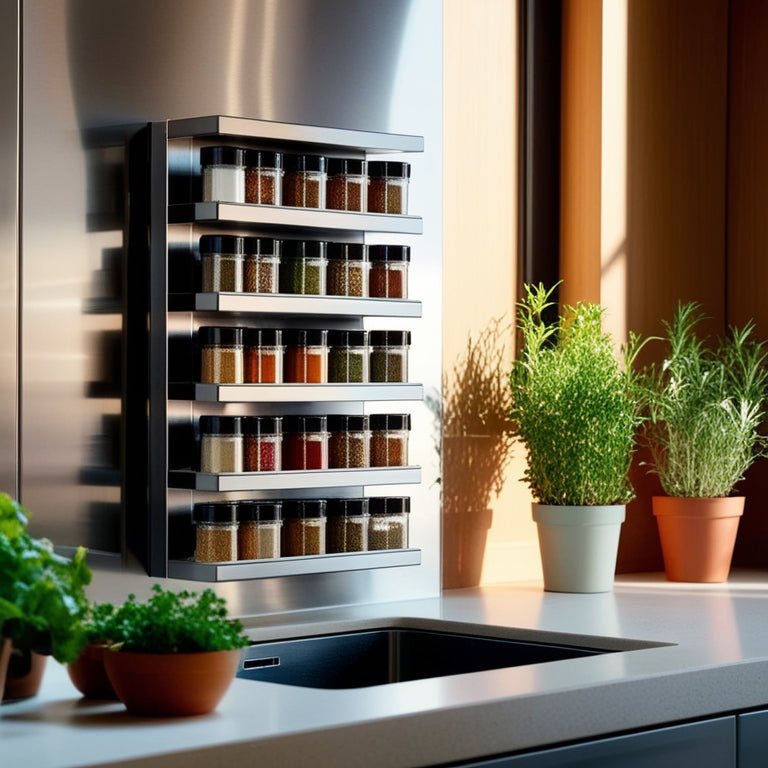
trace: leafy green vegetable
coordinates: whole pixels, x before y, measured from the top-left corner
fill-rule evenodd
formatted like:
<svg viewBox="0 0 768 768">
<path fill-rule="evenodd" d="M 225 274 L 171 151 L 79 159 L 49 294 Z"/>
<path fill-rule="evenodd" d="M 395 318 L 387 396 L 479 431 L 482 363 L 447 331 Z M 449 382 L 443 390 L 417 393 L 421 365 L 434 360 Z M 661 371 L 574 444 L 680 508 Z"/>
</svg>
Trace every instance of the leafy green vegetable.
<svg viewBox="0 0 768 768">
<path fill-rule="evenodd" d="M 11 637 L 15 650 L 26 653 L 33 651 L 52 654 L 59 662 L 68 663 L 76 659 L 86 640 L 80 617 L 87 604 L 84 588 L 91 581 L 91 572 L 85 561 L 86 553 L 84 548 L 79 548 L 71 559 L 55 554 L 51 541 L 31 537 L 27 532 L 28 513 L 19 503 L 6 494 L 0 492 L 0 636 Z"/>
</svg>

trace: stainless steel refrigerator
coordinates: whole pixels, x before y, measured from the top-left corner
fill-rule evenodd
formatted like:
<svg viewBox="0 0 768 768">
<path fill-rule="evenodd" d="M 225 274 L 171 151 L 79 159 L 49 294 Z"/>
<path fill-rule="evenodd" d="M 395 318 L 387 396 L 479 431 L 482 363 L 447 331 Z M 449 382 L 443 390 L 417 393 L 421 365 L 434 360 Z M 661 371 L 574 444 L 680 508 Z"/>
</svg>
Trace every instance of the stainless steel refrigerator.
<svg viewBox="0 0 768 768">
<path fill-rule="evenodd" d="M 216 590 L 228 597 L 239 615 L 269 614 L 308 608 L 434 596 L 440 590 L 439 409 L 441 372 L 442 60 L 442 3 L 435 0 L 0 0 L 0 92 L 4 104 L 0 116 L 0 401 L 0 489 L 18 497 L 32 514 L 32 532 L 50 537 L 59 548 L 87 545 L 95 573 L 92 595 L 104 599 L 145 592 L 156 576 L 125 533 L 154 511 L 141 509 L 146 493 L 126 471 L 126 409 L 134 367 L 126 320 L 132 309 L 125 281 L 132 268 L 126 242 L 131 206 L 126 146 L 147 125 L 203 116 L 224 116 L 297 125 L 423 137 L 423 150 L 406 157 L 411 166 L 409 210 L 424 222 L 417 236 L 365 233 L 365 243 L 407 242 L 411 249 L 409 294 L 420 303 L 419 316 L 406 324 L 412 334 L 409 379 L 423 386 L 423 400 L 407 405 L 411 416 L 410 463 L 419 467 L 419 482 L 390 491 L 411 496 L 410 547 L 420 552 L 415 564 L 240 579 L 214 579 Z M 388 327 L 376 318 L 365 327 Z M 178 588 L 196 586 L 179 579 Z"/>
</svg>

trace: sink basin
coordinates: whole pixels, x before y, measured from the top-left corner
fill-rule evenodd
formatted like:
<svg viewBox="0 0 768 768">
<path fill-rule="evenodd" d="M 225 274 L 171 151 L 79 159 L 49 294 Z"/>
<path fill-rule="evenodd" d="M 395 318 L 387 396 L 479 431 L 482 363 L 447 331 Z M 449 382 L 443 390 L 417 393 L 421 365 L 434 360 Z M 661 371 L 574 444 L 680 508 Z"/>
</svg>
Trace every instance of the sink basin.
<svg viewBox="0 0 768 768">
<path fill-rule="evenodd" d="M 582 645 L 466 633 L 461 631 L 407 626 L 386 626 L 377 628 L 256 643 L 246 649 L 238 677 L 297 686 L 332 689 L 355 688 L 564 660 L 636 648 L 637 644 L 626 646 L 627 641 L 606 641 L 603 647 Z"/>
</svg>

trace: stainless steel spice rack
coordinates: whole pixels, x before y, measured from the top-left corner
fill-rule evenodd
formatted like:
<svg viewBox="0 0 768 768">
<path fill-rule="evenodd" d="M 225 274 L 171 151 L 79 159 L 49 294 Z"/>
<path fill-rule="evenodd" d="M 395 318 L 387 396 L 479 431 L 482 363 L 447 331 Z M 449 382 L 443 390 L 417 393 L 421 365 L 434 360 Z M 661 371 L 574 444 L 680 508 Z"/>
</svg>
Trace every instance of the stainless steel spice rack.
<svg viewBox="0 0 768 768">
<path fill-rule="evenodd" d="M 296 125 L 222 116 L 211 116 L 152 123 L 133 140 L 131 150 L 131 227 L 129 236 L 126 369 L 129 398 L 126 419 L 128 438 L 124 492 L 129 544 L 151 575 L 210 582 L 258 579 L 420 565 L 422 552 L 415 548 L 219 563 L 201 563 L 169 556 L 171 522 L 190 514 L 195 500 L 209 500 L 212 493 L 270 492 L 306 495 L 323 489 L 340 488 L 343 495 L 365 495 L 365 487 L 422 483 L 420 466 L 360 469 L 230 473 L 214 474 L 172 469 L 169 457 L 169 422 L 197 419 L 201 404 L 239 404 L 259 410 L 294 403 L 294 409 L 316 408 L 319 403 L 345 404 L 357 414 L 367 401 L 422 401 L 424 393 L 422 384 L 256 385 L 209 385 L 169 382 L 168 355 L 170 334 L 193 333 L 202 318 L 221 317 L 225 324 L 242 315 L 274 324 L 282 316 L 309 324 L 330 318 L 345 328 L 360 327 L 365 317 L 421 318 L 421 301 L 322 296 L 168 292 L 172 253 L 191 252 L 201 234 L 225 230 L 256 234 L 361 241 L 370 233 L 422 234 L 421 217 L 233 203 L 202 203 L 182 197 L 191 193 L 196 153 L 205 143 L 233 143 L 259 148 L 322 153 L 326 155 L 364 157 L 370 154 L 423 152 L 423 137 Z M 149 251 L 145 251 L 147 228 L 150 234 Z M 145 506 L 146 518 L 134 513 Z"/>
</svg>

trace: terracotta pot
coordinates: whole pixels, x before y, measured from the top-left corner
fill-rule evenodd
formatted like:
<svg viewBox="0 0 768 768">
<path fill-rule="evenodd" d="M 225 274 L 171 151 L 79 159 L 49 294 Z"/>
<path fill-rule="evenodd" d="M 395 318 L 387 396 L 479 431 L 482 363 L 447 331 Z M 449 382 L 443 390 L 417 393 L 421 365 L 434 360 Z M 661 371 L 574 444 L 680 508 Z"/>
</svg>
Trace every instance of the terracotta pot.
<svg viewBox="0 0 768 768">
<path fill-rule="evenodd" d="M 96 644 L 90 644 L 85 647 L 76 661 L 67 667 L 69 677 L 76 688 L 87 698 L 101 699 L 118 698 L 107 675 L 103 658 L 107 646 Z"/>
<path fill-rule="evenodd" d="M 11 640 L 7 638 L 0 638 L 0 700 L 2 700 L 7 672 L 11 651 Z"/>
<path fill-rule="evenodd" d="M 9 660 L 2 702 L 15 701 L 33 697 L 38 693 L 48 657 L 34 652 L 27 654 L 20 654 L 12 652 Z"/>
<path fill-rule="evenodd" d="M 613 587 L 620 532 L 626 510 L 625 505 L 585 506 L 562 506 L 533 504 L 533 518 L 537 525 L 544 581 L 544 590 L 548 591 L 578 593 L 610 592 Z"/>
<path fill-rule="evenodd" d="M 132 714 L 151 716 L 185 716 L 205 714 L 215 709 L 235 676 L 241 656 L 241 650 L 177 654 L 156 654 L 106 650 L 104 654 L 104 662 L 108 677 L 118 697 Z"/>
<path fill-rule="evenodd" d="M 671 581 L 709 583 L 719 583 L 727 580 L 740 519 L 743 513 L 744 497 L 692 498 L 657 496 L 652 498 L 652 507 L 657 523 L 667 579 Z"/>
</svg>

